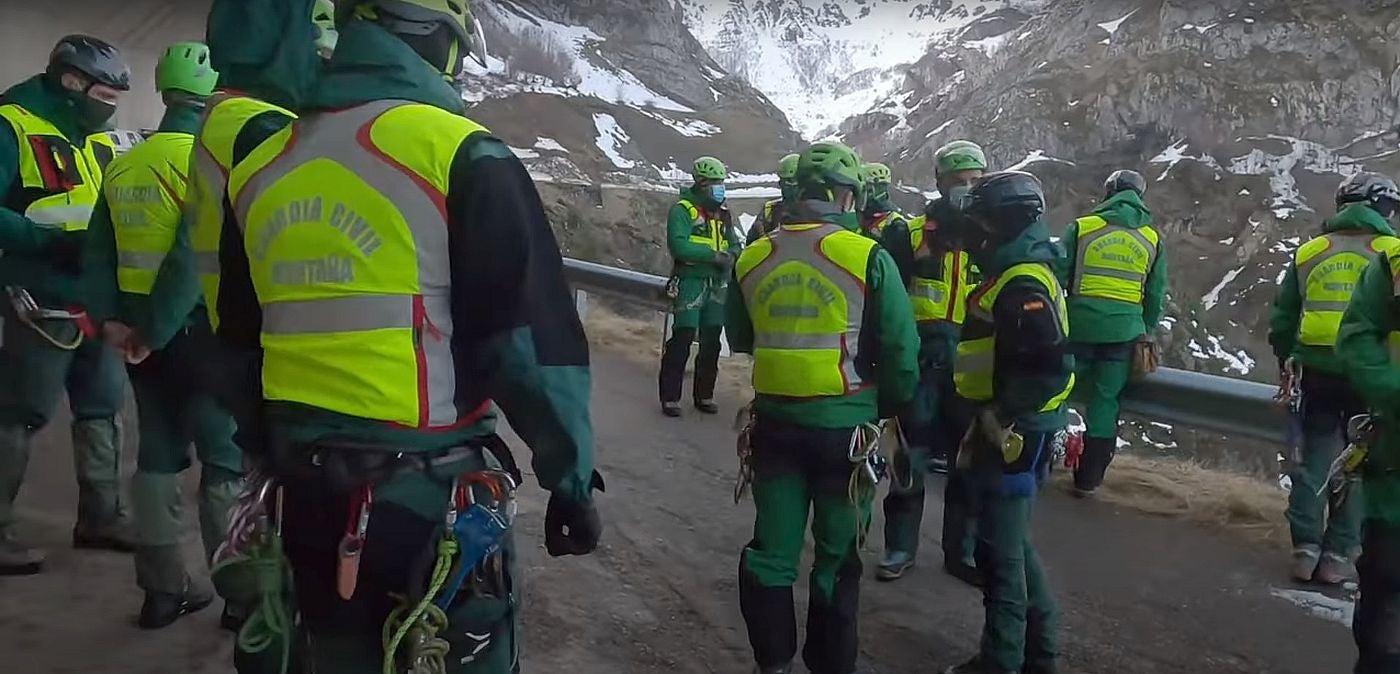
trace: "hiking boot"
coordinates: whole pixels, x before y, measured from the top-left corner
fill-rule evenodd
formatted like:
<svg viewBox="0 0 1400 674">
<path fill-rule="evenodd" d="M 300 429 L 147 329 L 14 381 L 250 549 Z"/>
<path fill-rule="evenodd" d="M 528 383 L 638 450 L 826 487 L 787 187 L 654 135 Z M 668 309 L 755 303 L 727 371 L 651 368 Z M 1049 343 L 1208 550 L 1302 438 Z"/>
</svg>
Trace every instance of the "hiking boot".
<svg viewBox="0 0 1400 674">
<path fill-rule="evenodd" d="M 719 405 L 712 399 L 700 399 L 695 401 L 695 408 L 705 414 L 717 414 L 719 411 Z"/>
<path fill-rule="evenodd" d="M 1355 565 L 1348 557 L 1335 553 L 1328 552 L 1322 555 L 1321 560 L 1312 576 L 1314 582 L 1329 585 L 1338 585 L 1344 582 L 1356 579 L 1357 572 Z"/>
<path fill-rule="evenodd" d="M 21 543 L 9 532 L 2 532 L 0 536 L 0 576 L 25 575 L 33 575 L 40 572 L 45 561 L 45 555 L 41 550 L 29 547 Z"/>
<path fill-rule="evenodd" d="M 680 402 L 662 402 L 662 411 L 665 416 L 670 417 L 680 417 L 682 413 Z"/>
<path fill-rule="evenodd" d="M 1097 492 L 1097 487 L 1089 488 L 1077 486 L 1073 486 L 1071 489 L 1071 494 L 1075 497 L 1081 499 L 1091 499 L 1095 497 Z"/>
<path fill-rule="evenodd" d="M 979 570 L 974 566 L 961 562 L 950 562 L 944 564 L 944 569 L 945 573 L 966 583 L 974 587 L 983 587 L 985 581 Z"/>
<path fill-rule="evenodd" d="M 942 671 L 942 674 L 1019 674 L 1015 672 L 1005 672 L 994 669 L 989 665 L 985 664 L 979 655 L 964 663 L 950 667 Z"/>
<path fill-rule="evenodd" d="M 160 629 L 172 624 L 182 616 L 196 612 L 210 605 L 215 597 L 209 590 L 200 590 L 190 587 L 183 594 L 155 593 L 147 593 L 139 614 L 138 626 L 144 629 Z"/>
<path fill-rule="evenodd" d="M 1300 546 L 1293 549 L 1290 575 L 1295 581 L 1303 583 L 1312 581 L 1319 565 L 1320 555 L 1319 549 L 1314 546 Z"/>
<path fill-rule="evenodd" d="M 135 551 L 135 536 L 129 518 L 122 517 L 102 526 L 90 526 L 80 522 L 74 527 L 72 535 L 72 544 L 75 549 L 88 550 L 106 550 L 129 553 Z"/>
<path fill-rule="evenodd" d="M 890 551 L 885 556 L 883 560 L 876 569 L 875 578 L 882 581 L 891 581 L 900 578 L 906 571 L 914 566 L 915 560 L 913 555 L 907 552 L 899 551 Z"/>
<path fill-rule="evenodd" d="M 1022 674 L 1057 674 L 1058 670 L 1057 665 L 1053 662 L 1044 663 L 1028 664 L 1022 669 Z"/>
<path fill-rule="evenodd" d="M 781 665 L 766 667 L 756 666 L 754 670 L 754 674 L 790 674 L 792 670 L 792 665 L 790 663 Z"/>
</svg>

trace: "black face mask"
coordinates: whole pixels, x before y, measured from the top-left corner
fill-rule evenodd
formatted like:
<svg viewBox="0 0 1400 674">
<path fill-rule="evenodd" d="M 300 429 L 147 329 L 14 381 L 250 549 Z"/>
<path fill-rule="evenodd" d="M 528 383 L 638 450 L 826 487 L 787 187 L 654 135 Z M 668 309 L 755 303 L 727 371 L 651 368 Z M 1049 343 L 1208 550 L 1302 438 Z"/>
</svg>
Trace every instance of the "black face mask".
<svg viewBox="0 0 1400 674">
<path fill-rule="evenodd" d="M 1392 219 L 1400 209 L 1400 205 L 1396 202 L 1388 200 L 1377 200 L 1371 204 L 1371 207 L 1379 213 L 1383 217 L 1388 220 Z"/>
<path fill-rule="evenodd" d="M 94 132 L 106 129 L 115 113 L 117 105 L 94 98 L 87 93 L 91 87 L 81 92 L 68 91 L 69 100 L 73 103 L 80 124 L 89 132 Z"/>
</svg>

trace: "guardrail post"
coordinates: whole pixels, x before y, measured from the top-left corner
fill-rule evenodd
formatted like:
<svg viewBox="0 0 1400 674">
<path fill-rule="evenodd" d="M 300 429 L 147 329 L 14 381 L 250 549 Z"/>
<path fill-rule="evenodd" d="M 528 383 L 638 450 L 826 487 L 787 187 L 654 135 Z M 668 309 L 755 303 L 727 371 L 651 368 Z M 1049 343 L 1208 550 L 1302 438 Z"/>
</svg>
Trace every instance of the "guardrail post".
<svg viewBox="0 0 1400 674">
<path fill-rule="evenodd" d="M 575 303 L 576 311 L 579 317 L 580 321 L 586 320 L 588 305 L 588 295 L 586 291 L 581 289 L 575 289 Z"/>
</svg>

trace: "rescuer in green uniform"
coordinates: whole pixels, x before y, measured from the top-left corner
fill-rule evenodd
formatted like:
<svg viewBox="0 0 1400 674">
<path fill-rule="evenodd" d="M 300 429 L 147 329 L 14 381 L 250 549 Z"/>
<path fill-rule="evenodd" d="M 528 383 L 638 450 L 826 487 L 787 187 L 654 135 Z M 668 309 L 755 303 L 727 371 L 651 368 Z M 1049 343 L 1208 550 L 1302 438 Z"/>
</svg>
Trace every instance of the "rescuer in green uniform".
<svg viewBox="0 0 1400 674">
<path fill-rule="evenodd" d="M 66 390 L 73 417 L 72 439 L 79 496 L 73 546 L 81 548 L 132 549 L 130 526 L 120 495 L 120 435 L 114 420 L 122 404 L 124 377 L 119 356 L 100 340 L 86 337 L 79 280 L 83 234 L 99 195 L 103 171 L 115 155 L 115 145 L 105 132 L 121 94 L 129 89 L 129 68 L 116 48 L 96 38 L 74 34 L 60 40 L 52 52 L 46 72 L 19 83 L 0 95 L 0 251 L 0 283 L 6 286 L 8 297 L 0 298 L 0 465 L 0 575 L 38 573 L 45 555 L 14 538 L 14 504 L 28 464 L 32 436 L 47 424 Z"/>
<path fill-rule="evenodd" d="M 1379 174 L 1362 172 L 1342 181 L 1336 193 L 1337 214 L 1323 224 L 1321 235 L 1300 246 L 1286 272 L 1272 311 L 1269 339 L 1282 371 L 1291 358 L 1301 367 L 1302 421 L 1299 455 L 1290 457 L 1291 488 L 1287 513 L 1293 546 L 1291 575 L 1298 581 L 1336 584 L 1354 578 L 1364 500 L 1353 490 L 1340 500 L 1321 495 L 1330 466 L 1345 445 L 1345 428 L 1350 417 L 1366 412 L 1366 405 L 1347 379 L 1346 368 L 1334 349 L 1342 316 L 1366 265 L 1378 252 L 1400 244 L 1385 213 L 1400 200 L 1400 192 L 1391 179 Z"/>
<path fill-rule="evenodd" d="M 891 199 L 892 173 L 889 167 L 882 163 L 865 163 L 863 167 L 868 193 L 866 204 L 862 212 L 861 228 L 865 235 L 879 241 L 885 228 L 896 221 L 907 225 L 907 218 L 901 213 Z"/>
<path fill-rule="evenodd" d="M 798 646 L 793 594 L 810 510 L 816 555 L 811 574 L 804 663 L 815 674 L 853 673 L 857 651 L 857 617 L 861 566 L 856 540 L 868 522 L 869 502 L 852 502 L 848 489 L 855 466 L 850 457 L 854 437 L 865 426 L 899 412 L 912 398 L 917 382 L 917 335 L 908 299 L 893 261 L 872 240 L 857 234 L 864 191 L 857 154 L 839 143 L 816 143 L 802 152 L 798 169 L 801 197 L 781 227 L 746 250 L 738 261 L 729 294 L 727 325 L 735 351 L 753 354 L 754 413 L 751 462 L 756 513 L 754 538 L 740 555 L 740 601 L 759 673 L 789 673 Z"/>
<path fill-rule="evenodd" d="M 1045 203 L 1040 181 L 1029 173 L 1012 171 L 989 174 L 977 182 L 964 200 L 964 211 L 974 228 L 965 237 L 974 260 L 986 278 L 968 299 L 966 320 L 957 349 L 954 377 L 957 394 L 977 410 L 958 457 L 979 497 L 977 567 L 984 579 L 986 617 L 977 657 L 946 671 L 952 674 L 1042 674 L 1055 671 L 1057 612 L 1043 569 L 1029 538 L 1032 504 L 1040 483 L 1048 476 L 1053 438 L 1068 423 L 1064 405 L 1074 384 L 1074 363 L 1068 349 L 1068 323 L 1064 294 L 1051 270 L 1058 252 L 1043 221 Z"/>
<path fill-rule="evenodd" d="M 667 244 L 674 261 L 672 280 L 675 291 L 672 312 L 672 333 L 664 348 L 658 376 L 658 392 L 664 415 L 673 417 L 681 415 L 681 398 L 686 364 L 698 335 L 700 346 L 695 360 L 693 403 L 701 412 L 712 414 L 719 412 L 714 396 L 724 319 L 724 302 L 730 270 L 742 246 L 733 225 L 726 203 L 725 183 L 727 170 L 723 163 L 712 157 L 700 157 L 694 164 L 692 185 L 682 190 L 679 201 L 670 209 L 667 225 Z"/>
<path fill-rule="evenodd" d="M 1086 404 L 1084 450 L 1074 476 L 1075 495 L 1091 496 L 1102 483 L 1117 446 L 1119 399 L 1131 375 L 1134 344 L 1149 339 L 1162 317 L 1167 289 L 1167 262 L 1162 240 L 1152 225 L 1151 214 L 1142 201 L 1147 182 L 1135 171 L 1119 170 L 1106 179 L 1104 203 L 1068 227 L 1062 241 L 1066 255 L 1057 266 L 1057 276 L 1069 296 L 1071 336 L 1078 374 L 1076 397 Z"/>
<path fill-rule="evenodd" d="M 148 630 L 171 625 L 180 615 L 205 608 L 214 598 L 208 590 L 191 583 L 180 550 L 182 501 L 179 474 L 190 466 L 188 448 L 193 442 L 202 466 L 198 496 L 200 529 L 207 559 L 211 558 L 228 530 L 228 514 L 241 488 L 242 455 L 233 441 L 234 423 L 227 412 L 219 408 L 199 380 L 197 343 L 210 333 L 204 311 L 182 312 L 183 316 L 161 318 L 183 323 L 184 329 L 159 352 L 148 353 L 130 339 L 130 325 L 148 325 L 152 314 L 169 309 L 149 302 L 149 295 L 161 263 L 174 239 L 186 193 L 186 177 L 200 113 L 218 81 L 206 45 L 186 42 L 169 47 L 156 67 L 156 86 L 168 107 L 156 134 L 109 164 L 103 192 L 89 227 L 84 273 L 89 313 L 115 346 L 129 350 L 129 375 L 137 403 L 139 432 L 138 469 L 132 487 L 137 529 L 136 576 L 146 596 L 137 623 Z"/>
<path fill-rule="evenodd" d="M 799 154 L 788 154 L 780 160 L 777 173 L 781 195 L 779 199 L 770 200 L 764 204 L 761 214 L 751 226 L 747 234 L 746 243 L 750 244 L 762 235 L 772 232 L 780 226 L 785 215 L 798 200 L 799 189 L 796 179 L 796 174 L 799 158 Z"/>
<path fill-rule="evenodd" d="M 897 219 L 883 229 L 882 244 L 896 262 L 909 293 L 920 336 L 920 385 L 913 405 L 900 423 L 909 446 L 895 458 L 895 478 L 883 504 L 885 519 L 885 555 L 875 575 L 880 580 L 896 580 L 915 563 L 925 499 L 925 474 L 932 463 L 949 467 L 966 424 L 965 413 L 959 411 L 953 389 L 952 370 L 957 343 L 965 315 L 965 301 L 974 286 L 970 256 L 955 237 L 960 230 L 961 215 L 953 205 L 988 168 L 982 148 L 968 141 L 954 141 L 935 152 L 935 174 L 939 197 L 930 203 L 923 214 L 910 221 Z M 950 469 L 945 492 L 943 531 L 944 569 L 953 576 L 974 584 L 980 583 L 974 567 L 975 524 L 964 474 Z"/>
<path fill-rule="evenodd" d="M 1400 245 L 1392 245 L 1374 258 L 1363 273 L 1340 324 L 1335 350 L 1354 388 L 1371 411 L 1377 423 L 1377 434 L 1368 441 L 1367 457 L 1360 470 L 1363 502 L 1362 553 L 1357 566 L 1360 591 L 1353 622 L 1353 632 L 1359 651 L 1354 674 L 1383 674 L 1400 671 L 1400 426 L 1394 422 L 1400 417 L 1400 293 Z M 1367 190 L 1366 203 L 1388 221 L 1392 221 L 1400 207 L 1400 193 L 1394 182 L 1371 181 Z"/>
</svg>

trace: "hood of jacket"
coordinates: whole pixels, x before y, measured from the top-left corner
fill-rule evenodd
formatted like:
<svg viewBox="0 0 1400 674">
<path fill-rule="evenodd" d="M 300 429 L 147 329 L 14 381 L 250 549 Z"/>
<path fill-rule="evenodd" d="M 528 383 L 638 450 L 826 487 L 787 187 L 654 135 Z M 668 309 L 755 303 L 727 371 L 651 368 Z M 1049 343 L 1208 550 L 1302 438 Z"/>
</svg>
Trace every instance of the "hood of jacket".
<svg viewBox="0 0 1400 674">
<path fill-rule="evenodd" d="M 1354 203 L 1346 206 L 1334 216 L 1326 220 L 1323 225 L 1323 233 L 1329 233 L 1351 231 L 1368 231 L 1387 236 L 1396 236 L 1396 232 L 1390 222 L 1379 213 L 1368 205 L 1363 203 Z"/>
<path fill-rule="evenodd" d="M 1014 265 L 1029 262 L 1054 263 L 1060 256 L 1060 248 L 1050 240 L 1048 227 L 1041 218 L 1031 225 L 1015 238 L 992 249 L 981 249 L 971 250 L 972 257 L 984 274 L 995 277 Z"/>
<path fill-rule="evenodd" d="M 213 0 L 206 28 L 206 42 L 210 48 L 212 65 L 220 74 L 219 87 L 239 91 L 291 109 L 301 107 L 317 80 L 321 62 L 314 44 L 316 34 L 311 18 L 314 0 Z"/>
<path fill-rule="evenodd" d="M 378 25 L 364 19 L 352 19 L 342 27 L 334 55 L 323 71 L 320 79 L 306 106 L 311 109 L 336 109 L 357 106 L 371 101 L 390 99 L 404 100 L 434 106 L 459 115 L 465 115 L 465 105 L 460 95 L 443 76 L 400 39 Z"/>
<path fill-rule="evenodd" d="M 1100 204 L 1091 212 L 1112 224 L 1122 227 L 1139 228 L 1153 224 L 1151 214 L 1139 195 L 1131 190 L 1124 190 L 1115 194 Z"/>
<path fill-rule="evenodd" d="M 78 142 L 83 138 L 102 129 L 86 129 L 81 125 L 76 107 L 68 95 L 45 75 L 40 74 L 29 78 L 13 86 L 0 95 L 0 103 L 10 103 L 17 104 L 54 125 L 71 140 Z"/>
</svg>

